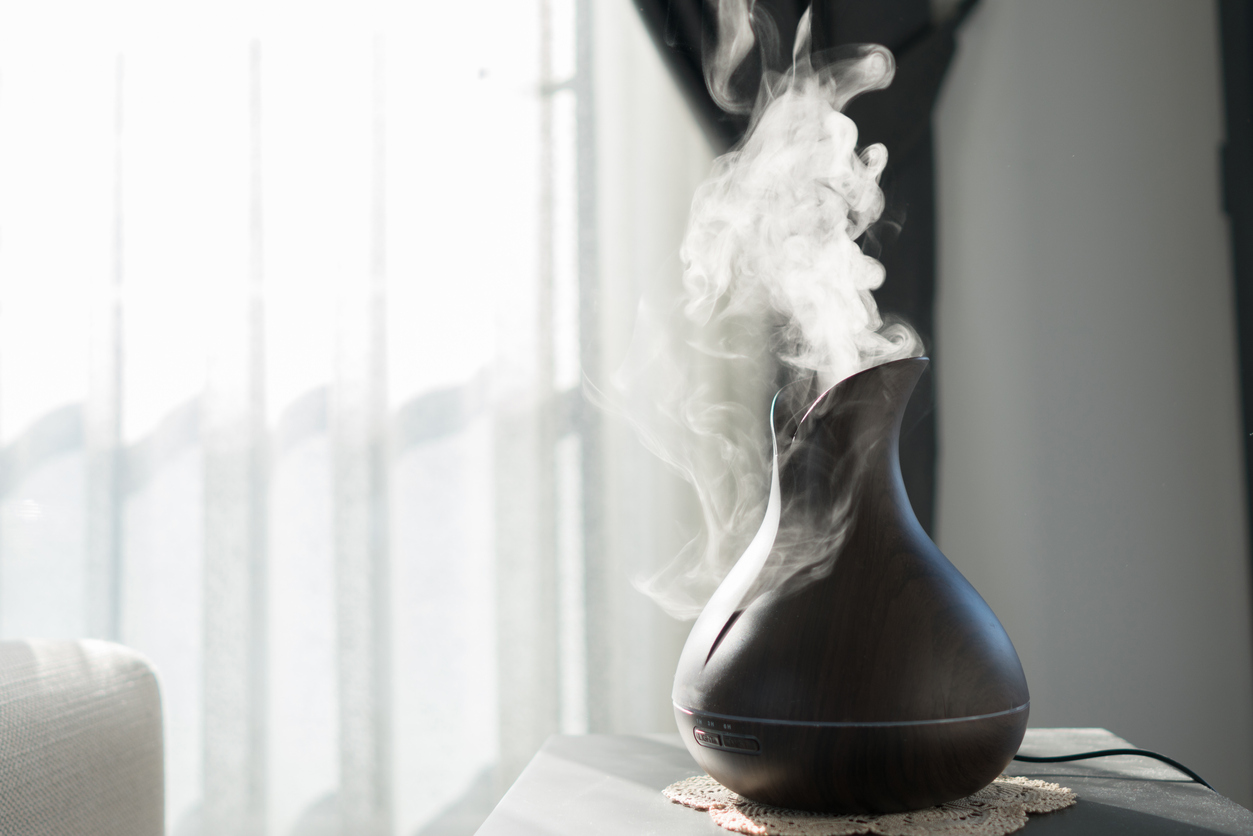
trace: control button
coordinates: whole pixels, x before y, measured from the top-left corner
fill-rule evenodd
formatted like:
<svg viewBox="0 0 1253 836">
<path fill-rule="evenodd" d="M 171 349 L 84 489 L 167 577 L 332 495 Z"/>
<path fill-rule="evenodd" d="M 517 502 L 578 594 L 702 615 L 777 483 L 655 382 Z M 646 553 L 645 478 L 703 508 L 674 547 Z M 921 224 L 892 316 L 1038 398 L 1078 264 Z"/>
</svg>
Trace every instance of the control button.
<svg viewBox="0 0 1253 836">
<path fill-rule="evenodd" d="M 759 751 L 759 744 L 755 739 L 730 735 L 722 735 L 722 745 L 727 748 L 754 752 Z"/>
<path fill-rule="evenodd" d="M 719 735 L 711 733 L 699 728 L 694 729 L 696 741 L 701 745 L 717 747 L 723 745 Z"/>
</svg>

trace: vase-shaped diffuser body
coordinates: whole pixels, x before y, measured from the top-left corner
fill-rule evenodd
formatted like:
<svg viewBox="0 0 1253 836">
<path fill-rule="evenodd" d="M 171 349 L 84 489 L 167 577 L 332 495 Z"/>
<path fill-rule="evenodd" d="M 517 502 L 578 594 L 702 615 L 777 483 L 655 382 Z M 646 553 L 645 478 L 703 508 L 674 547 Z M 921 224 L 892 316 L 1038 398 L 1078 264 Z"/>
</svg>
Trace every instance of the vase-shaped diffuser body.
<svg viewBox="0 0 1253 836">
<path fill-rule="evenodd" d="M 763 526 L 696 621 L 681 656 L 673 691 L 676 718 L 688 749 L 709 775 L 747 798 L 774 805 L 825 812 L 893 812 L 923 808 L 968 795 L 991 782 L 1012 759 L 1025 733 L 1029 702 L 1027 684 L 1016 652 L 993 611 L 926 535 L 913 514 L 899 472 L 898 439 L 903 409 L 927 361 L 920 357 L 883 364 L 847 378 L 797 414 L 790 414 L 782 391 L 771 411 L 776 443 L 770 500 Z"/>
</svg>

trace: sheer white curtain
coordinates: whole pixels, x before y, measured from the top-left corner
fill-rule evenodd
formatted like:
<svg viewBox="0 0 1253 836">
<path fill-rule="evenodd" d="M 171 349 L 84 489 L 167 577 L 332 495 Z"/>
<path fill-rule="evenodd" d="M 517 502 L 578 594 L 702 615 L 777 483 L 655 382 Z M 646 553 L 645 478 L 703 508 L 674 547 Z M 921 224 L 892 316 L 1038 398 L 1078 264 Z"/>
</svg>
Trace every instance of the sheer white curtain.
<svg viewBox="0 0 1253 836">
<path fill-rule="evenodd" d="M 499 0 L 483 3 L 160 4 L 131 1 L 0 4 L 0 636 L 108 637 L 145 651 L 160 672 L 166 721 L 167 817 L 171 834 L 469 833 L 549 732 L 668 730 L 669 677 L 683 634 L 628 583 L 678 549 L 691 499 L 649 460 L 622 424 L 583 405 L 581 376 L 603 385 L 626 349 L 638 295 L 647 283 L 677 281 L 676 253 L 692 191 L 711 155 L 626 0 Z"/>
</svg>

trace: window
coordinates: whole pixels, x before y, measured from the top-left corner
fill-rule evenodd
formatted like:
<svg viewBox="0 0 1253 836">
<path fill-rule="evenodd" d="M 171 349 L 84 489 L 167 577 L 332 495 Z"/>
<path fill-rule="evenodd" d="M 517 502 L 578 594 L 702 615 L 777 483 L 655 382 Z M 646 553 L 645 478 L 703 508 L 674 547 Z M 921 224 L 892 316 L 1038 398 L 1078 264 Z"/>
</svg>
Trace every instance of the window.
<svg viewBox="0 0 1253 836">
<path fill-rule="evenodd" d="M 625 347 L 640 286 L 671 269 L 691 193 L 710 155 L 629 5 L 570 0 L 460 4 L 200 4 L 184 9 L 119 0 L 71 7 L 0 2 L 0 636 L 111 638 L 146 652 L 162 677 L 169 832 L 303 834 L 336 819 L 353 833 L 470 832 L 549 732 L 668 729 L 668 680 L 683 633 L 630 588 L 630 578 L 674 547 L 678 488 L 647 461 L 628 431 L 584 404 L 583 382 L 602 383 Z"/>
</svg>

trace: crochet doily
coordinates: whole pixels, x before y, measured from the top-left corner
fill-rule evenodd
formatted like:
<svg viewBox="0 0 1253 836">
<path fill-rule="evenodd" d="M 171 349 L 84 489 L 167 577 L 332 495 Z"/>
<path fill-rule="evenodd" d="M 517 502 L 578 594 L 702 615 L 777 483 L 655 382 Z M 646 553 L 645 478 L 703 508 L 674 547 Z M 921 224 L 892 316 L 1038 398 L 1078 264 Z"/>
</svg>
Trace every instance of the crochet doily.
<svg viewBox="0 0 1253 836">
<path fill-rule="evenodd" d="M 991 784 L 970 796 L 935 807 L 902 813 L 878 815 L 834 815 L 786 809 L 762 804 L 745 799 L 707 776 L 701 775 L 676 782 L 662 792 L 672 802 L 707 812 L 718 825 L 733 832 L 755 836 L 852 836 L 856 834 L 877 834 L 881 836 L 1003 836 L 1022 828 L 1027 822 L 1029 813 L 1046 813 L 1073 805 L 1077 797 L 1073 791 L 1060 785 L 1021 777 L 1000 776 Z"/>
</svg>

